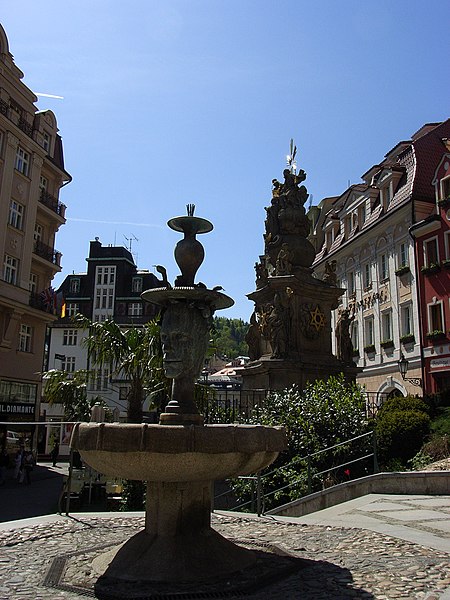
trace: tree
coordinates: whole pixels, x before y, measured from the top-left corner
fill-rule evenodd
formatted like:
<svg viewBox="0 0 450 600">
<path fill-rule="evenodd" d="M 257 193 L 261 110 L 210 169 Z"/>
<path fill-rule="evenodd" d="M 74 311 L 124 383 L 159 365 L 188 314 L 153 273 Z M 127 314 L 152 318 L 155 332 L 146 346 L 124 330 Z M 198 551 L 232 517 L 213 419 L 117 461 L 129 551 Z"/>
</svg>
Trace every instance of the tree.
<svg viewBox="0 0 450 600">
<path fill-rule="evenodd" d="M 231 359 L 236 357 L 248 354 L 248 347 L 245 338 L 249 325 L 241 319 L 231 319 L 224 317 L 215 317 L 213 321 L 213 329 L 212 334 L 213 340 L 213 344 L 216 354 L 220 355 L 224 355 Z"/>
<path fill-rule="evenodd" d="M 82 341 L 87 349 L 91 364 L 97 366 L 108 365 L 113 373 L 123 376 L 131 385 L 127 396 L 128 410 L 128 422 L 137 423 L 142 422 L 142 409 L 144 401 L 149 394 L 156 405 L 161 399 L 161 394 L 165 395 L 169 387 L 169 382 L 164 376 L 162 368 L 162 351 L 159 334 L 159 325 L 155 319 L 140 327 L 134 326 L 127 328 L 122 327 L 112 320 L 107 320 L 103 322 L 93 322 L 80 315 L 75 319 L 81 328 L 88 329 L 89 335 Z"/>
<path fill-rule="evenodd" d="M 89 421 L 91 406 L 86 394 L 87 370 L 79 370 L 69 374 L 64 371 L 54 369 L 43 373 L 44 387 L 44 395 L 45 399 L 50 405 L 58 403 L 63 405 L 65 418 L 70 421 Z"/>
</svg>

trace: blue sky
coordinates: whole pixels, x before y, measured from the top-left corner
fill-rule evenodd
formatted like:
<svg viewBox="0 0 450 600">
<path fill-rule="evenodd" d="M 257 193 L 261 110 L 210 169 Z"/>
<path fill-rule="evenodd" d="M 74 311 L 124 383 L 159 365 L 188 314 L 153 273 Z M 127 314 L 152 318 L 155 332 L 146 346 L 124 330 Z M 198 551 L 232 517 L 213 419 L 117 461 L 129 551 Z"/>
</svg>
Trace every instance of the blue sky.
<svg viewBox="0 0 450 600">
<path fill-rule="evenodd" d="M 152 269 L 154 264 L 165 264 L 171 281 L 179 274 L 172 254 L 179 235 L 166 227 L 168 219 L 186 212 L 185 204 L 196 203 L 196 215 L 210 219 L 215 230 L 200 237 L 207 255 L 196 279 L 211 287 L 219 284 L 235 299 L 235 306 L 219 315 L 249 319 L 253 305 L 245 296 L 254 290 L 254 264 L 263 252 L 264 208 L 270 204 L 272 178 L 281 178 L 291 137 L 296 140 L 299 166 L 307 172 L 306 185 L 315 205 L 324 197 L 341 193 L 400 140 L 407 139 L 425 123 L 449 118 L 450 87 L 448 73 L 450 3 L 446 0 L 359 0 L 355 1 L 253 0 L 64 0 L 26 0 L 2 5 L 1 18 L 17 65 L 25 74 L 24 81 L 33 91 L 64 96 L 63 100 L 40 97 L 38 107 L 55 111 L 64 144 L 66 167 L 74 179 L 60 194 L 67 207 L 67 223 L 57 235 L 56 248 L 62 252 L 63 271 L 53 280 L 56 288 L 71 271 L 85 272 L 89 241 L 98 236 L 103 244 L 130 245 L 140 268 Z"/>
</svg>

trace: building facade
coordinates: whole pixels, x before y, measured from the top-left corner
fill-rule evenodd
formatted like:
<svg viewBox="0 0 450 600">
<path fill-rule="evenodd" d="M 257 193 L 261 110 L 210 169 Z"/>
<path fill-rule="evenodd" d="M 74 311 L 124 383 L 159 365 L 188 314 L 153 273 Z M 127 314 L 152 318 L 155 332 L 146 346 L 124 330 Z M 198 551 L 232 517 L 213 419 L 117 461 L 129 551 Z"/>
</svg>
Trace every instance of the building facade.
<svg viewBox="0 0 450 600">
<path fill-rule="evenodd" d="M 81 314 L 93 321 L 113 320 L 124 327 L 141 326 L 157 315 L 155 306 L 143 301 L 140 296 L 144 290 L 162 285 L 155 275 L 147 270 L 138 270 L 130 251 L 123 247 L 113 246 L 103 246 L 97 237 L 90 245 L 87 272 L 68 275 L 56 293 L 65 299 L 65 316 L 53 322 L 50 328 L 48 360 L 47 368 L 64 370 L 69 374 L 80 369 L 88 369 L 91 373 L 87 390 L 89 397 L 101 397 L 112 410 L 118 409 L 120 418 L 126 418 L 129 383 L 123 380 L 106 365 L 99 366 L 91 364 L 83 340 L 88 332 L 78 327 L 71 317 L 77 314 Z M 53 406 L 43 403 L 42 407 L 45 419 L 62 420 L 62 406 Z"/>
<path fill-rule="evenodd" d="M 443 139 L 450 134 L 450 121 L 425 125 L 408 140 L 400 142 L 388 152 L 380 163 L 371 167 L 362 177 L 363 182 L 349 187 L 344 193 L 335 198 L 328 198 L 310 213 L 313 220 L 312 239 L 317 251 L 313 267 L 320 278 L 332 272 L 336 278 L 336 285 L 346 290 L 339 307 L 332 316 L 333 331 L 343 310 L 348 309 L 352 321 L 350 326 L 355 363 L 363 369 L 356 380 L 364 386 L 374 402 L 379 403 L 390 395 L 422 394 L 429 391 L 424 388 L 422 349 L 422 316 L 419 301 L 419 284 L 415 243 L 410 233 L 411 226 L 429 216 L 436 204 L 433 176 L 446 151 Z M 408 361 L 409 370 L 404 380 L 400 373 L 398 362 L 403 355 Z"/>
<path fill-rule="evenodd" d="M 450 282 L 450 140 L 445 138 L 444 143 L 448 152 L 444 154 L 434 174 L 432 182 L 435 192 L 435 205 L 431 209 L 428 217 L 412 226 L 411 233 L 415 239 L 421 320 L 421 330 L 423 354 L 423 372 L 425 389 L 430 393 L 438 393 L 450 389 L 450 302 L 449 298 Z"/>
<path fill-rule="evenodd" d="M 59 227 L 65 223 L 65 206 L 59 201 L 60 191 L 71 179 L 64 166 L 62 143 L 55 116 L 51 111 L 37 111 L 37 96 L 22 82 L 23 74 L 14 62 L 5 32 L 0 25 L 0 253 L 2 262 L 0 280 L 0 421 L 35 421 L 38 416 L 46 328 L 56 317 L 46 295 L 55 274 L 61 270 L 61 254 L 55 248 L 55 237 Z M 25 437 L 32 437 L 34 429 L 28 426 L 14 428 Z"/>
</svg>

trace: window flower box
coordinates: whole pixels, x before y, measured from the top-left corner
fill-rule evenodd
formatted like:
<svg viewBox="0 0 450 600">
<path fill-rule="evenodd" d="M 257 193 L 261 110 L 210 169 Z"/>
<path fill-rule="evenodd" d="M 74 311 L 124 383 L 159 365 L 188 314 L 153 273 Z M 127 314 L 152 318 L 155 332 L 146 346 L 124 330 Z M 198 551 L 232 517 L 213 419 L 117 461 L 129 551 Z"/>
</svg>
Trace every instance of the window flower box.
<svg viewBox="0 0 450 600">
<path fill-rule="evenodd" d="M 403 344 L 415 343 L 415 338 L 414 334 L 407 334 L 400 337 L 400 342 Z"/>
<path fill-rule="evenodd" d="M 434 341 L 438 341 L 444 339 L 446 336 L 445 332 L 441 330 L 435 330 L 427 333 L 427 338 L 430 340 Z"/>
<path fill-rule="evenodd" d="M 446 259 L 441 262 L 443 263 L 441 263 L 444 268 L 449 269 L 450 269 L 450 259 Z"/>
<path fill-rule="evenodd" d="M 421 270 L 422 274 L 426 275 L 430 275 L 439 272 L 441 268 L 439 263 L 432 263 L 429 265 L 425 265 L 421 267 Z"/>
<path fill-rule="evenodd" d="M 355 348 L 357 349 L 353 349 L 352 356 L 355 357 L 359 357 L 359 349 Z"/>
<path fill-rule="evenodd" d="M 389 339 L 387 340 L 383 340 L 380 345 L 384 349 L 389 349 L 394 347 L 394 343 L 393 340 Z"/>
<path fill-rule="evenodd" d="M 364 347 L 364 352 L 367 354 L 371 354 L 375 353 L 375 345 L 373 344 L 371 344 Z"/>
<path fill-rule="evenodd" d="M 403 265 L 396 270 L 395 273 L 397 276 L 401 276 L 406 274 L 410 272 L 410 268 L 409 265 Z"/>
<path fill-rule="evenodd" d="M 449 207 L 450 205 L 450 196 L 447 197 L 438 201 L 438 206 L 444 208 Z"/>
</svg>

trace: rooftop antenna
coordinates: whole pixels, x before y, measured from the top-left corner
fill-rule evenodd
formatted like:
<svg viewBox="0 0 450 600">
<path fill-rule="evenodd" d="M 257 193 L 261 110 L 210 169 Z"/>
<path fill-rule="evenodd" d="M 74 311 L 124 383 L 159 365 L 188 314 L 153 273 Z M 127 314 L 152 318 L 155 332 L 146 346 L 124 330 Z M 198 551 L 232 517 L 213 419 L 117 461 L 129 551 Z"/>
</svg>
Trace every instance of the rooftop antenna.
<svg viewBox="0 0 450 600">
<path fill-rule="evenodd" d="M 295 160 L 297 149 L 296 144 L 295 146 L 294 141 L 291 137 L 290 144 L 290 152 L 287 156 L 286 154 L 287 165 L 289 168 L 291 173 L 295 175 L 297 171 L 297 164 Z"/>
<path fill-rule="evenodd" d="M 132 237 L 127 238 L 125 235 L 123 236 L 128 243 L 129 243 L 129 248 L 127 245 L 126 247 L 129 251 L 134 257 L 135 259 L 136 264 L 137 262 L 137 254 L 136 252 L 132 252 L 132 245 L 133 241 L 134 241 L 138 242 L 139 240 L 135 235 L 131 233 L 130 236 Z"/>
</svg>

